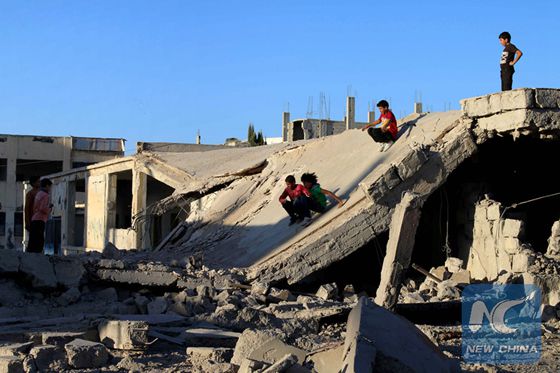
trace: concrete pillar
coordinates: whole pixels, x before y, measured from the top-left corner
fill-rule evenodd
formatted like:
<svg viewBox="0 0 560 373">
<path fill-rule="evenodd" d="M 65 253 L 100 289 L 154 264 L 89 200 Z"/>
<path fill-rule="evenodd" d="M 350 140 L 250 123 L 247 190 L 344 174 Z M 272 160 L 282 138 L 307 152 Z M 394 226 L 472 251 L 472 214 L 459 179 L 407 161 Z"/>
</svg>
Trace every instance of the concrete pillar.
<svg viewBox="0 0 560 373">
<path fill-rule="evenodd" d="M 371 123 L 375 121 L 376 120 L 376 116 L 375 111 L 369 111 L 368 114 L 368 123 Z"/>
<path fill-rule="evenodd" d="M 406 270 L 409 266 L 414 245 L 416 232 L 420 218 L 423 200 L 419 195 L 407 192 L 403 196 L 401 201 L 394 209 L 390 226 L 389 239 L 387 244 L 386 253 L 382 267 L 380 284 L 377 290 L 375 302 L 379 305 L 390 309 L 394 307 L 397 302 L 403 275 Z"/>
<path fill-rule="evenodd" d="M 290 113 L 288 112 L 283 112 L 282 115 L 282 132 L 283 142 L 289 141 L 288 140 L 288 124 L 290 121 Z"/>
<path fill-rule="evenodd" d="M 133 226 L 135 227 L 136 237 L 136 245 L 138 249 L 145 249 L 149 243 L 149 232 L 145 232 L 148 226 L 145 223 L 144 216 L 147 203 L 147 175 L 134 169 L 133 169 L 132 192 L 133 196 L 132 201 L 132 206 Z"/>
<path fill-rule="evenodd" d="M 346 119 L 345 117 L 346 124 L 346 128 L 347 130 L 355 128 L 355 98 L 350 96 L 347 97 L 346 110 Z"/>
<path fill-rule="evenodd" d="M 23 186 L 23 213 L 24 225 L 27 218 L 26 213 L 25 215 L 26 208 L 26 204 L 25 206 L 26 200 L 26 195 L 32 188 L 28 181 L 24 181 Z M 23 231 L 23 239 L 22 246 L 24 251 L 26 250 L 28 241 L 29 239 L 29 233 L 25 228 Z"/>
<path fill-rule="evenodd" d="M 61 217 L 61 230 L 62 234 L 61 245 L 61 252 L 64 253 L 66 248 L 75 244 L 74 240 L 75 234 L 75 219 L 76 211 L 75 213 L 76 193 L 76 181 L 69 182 L 65 180 L 66 199 L 64 207 L 64 211 Z"/>
<path fill-rule="evenodd" d="M 66 171 L 72 169 L 72 153 L 73 141 L 72 137 L 64 137 L 63 144 L 64 144 L 63 165 L 63 171 Z"/>
<path fill-rule="evenodd" d="M 414 105 L 414 113 L 419 114 L 421 114 L 423 111 L 423 106 L 421 102 L 415 102 Z"/>
</svg>

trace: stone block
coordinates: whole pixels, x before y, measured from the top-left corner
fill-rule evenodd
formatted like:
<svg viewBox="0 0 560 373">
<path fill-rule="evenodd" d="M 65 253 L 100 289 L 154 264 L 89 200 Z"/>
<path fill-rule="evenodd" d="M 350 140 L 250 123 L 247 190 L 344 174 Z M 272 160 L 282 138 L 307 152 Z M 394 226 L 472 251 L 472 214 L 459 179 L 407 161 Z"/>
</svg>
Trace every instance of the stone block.
<svg viewBox="0 0 560 373">
<path fill-rule="evenodd" d="M 69 365 L 75 368 L 82 369 L 86 369 L 99 368 L 105 366 L 107 363 L 109 358 L 109 354 L 105 346 L 101 343 L 93 342 L 81 339 L 76 339 L 65 345 L 65 349 Z"/>
<path fill-rule="evenodd" d="M 49 345 L 42 345 L 31 348 L 29 355 L 33 358 L 35 363 L 36 367 L 39 371 L 55 371 L 66 367 L 66 357 L 63 348 L 57 346 Z"/>
<path fill-rule="evenodd" d="M 509 219 L 502 220 L 501 231 L 502 236 L 506 237 L 521 238 L 523 234 L 524 230 L 524 224 L 523 220 Z"/>
<path fill-rule="evenodd" d="M 187 357 L 192 365 L 199 366 L 204 366 L 208 364 L 208 362 L 215 363 L 226 363 L 230 362 L 233 356 L 234 349 L 230 348 L 217 347 L 188 347 L 186 350 Z"/>
<path fill-rule="evenodd" d="M 156 297 L 151 302 L 147 304 L 147 310 L 148 314 L 152 315 L 163 314 L 167 310 L 168 306 L 167 300 L 163 297 Z"/>
<path fill-rule="evenodd" d="M 0 356 L 0 372 L 3 373 L 24 373 L 23 363 L 21 359 L 17 357 L 13 356 Z"/>
<path fill-rule="evenodd" d="M 297 364 L 297 357 L 292 354 L 287 354 L 281 358 L 269 367 L 262 371 L 262 373 L 280 373 L 287 372 L 291 368 Z"/>
<path fill-rule="evenodd" d="M 251 284 L 251 294 L 256 295 L 266 295 L 268 292 L 270 286 L 268 283 L 257 281 L 256 281 Z"/>
<path fill-rule="evenodd" d="M 521 245 L 519 240 L 518 238 L 508 237 L 504 237 L 499 240 L 498 245 L 498 249 L 504 251 L 508 254 L 514 254 L 518 253 L 521 249 Z"/>
<path fill-rule="evenodd" d="M 433 268 L 430 271 L 430 273 L 439 279 L 443 281 L 449 279 L 451 275 L 451 273 L 447 271 L 446 267 L 444 266 L 441 266 Z"/>
<path fill-rule="evenodd" d="M 63 287 L 69 289 L 67 288 L 77 287 L 83 282 L 84 276 L 86 272 L 84 267 L 80 261 L 76 259 L 74 259 L 55 257 L 57 258 L 53 258 L 54 262 L 54 270 L 58 284 Z"/>
<path fill-rule="evenodd" d="M 76 302 L 80 299 L 81 295 L 80 291 L 76 287 L 72 287 L 62 294 L 57 300 L 58 303 L 62 306 L 66 306 L 70 304 L 72 304 Z"/>
<path fill-rule="evenodd" d="M 33 346 L 33 342 L 25 342 L 27 343 L 22 343 L 6 344 L 0 345 L 0 356 L 7 356 L 7 357 L 23 355 L 23 354 L 27 354 Z"/>
<path fill-rule="evenodd" d="M 497 257 L 498 273 L 504 271 L 508 272 L 512 272 L 512 255 L 504 251 L 506 250 L 499 250 L 498 253 Z"/>
<path fill-rule="evenodd" d="M 445 263 L 445 267 L 449 273 L 456 273 L 462 270 L 463 264 L 463 260 L 458 258 L 452 257 L 450 257 L 446 259 Z"/>
<path fill-rule="evenodd" d="M 170 287 L 177 283 L 179 278 L 174 272 L 152 271 L 130 270 L 101 269 L 98 269 L 96 273 L 100 280 L 123 284 L 156 287 Z"/>
<path fill-rule="evenodd" d="M 0 274 L 15 273 L 19 272 L 20 262 L 20 257 L 23 255 L 19 251 L 7 249 L 0 249 Z"/>
<path fill-rule="evenodd" d="M 240 366 L 244 359 L 248 359 L 252 352 L 270 340 L 275 339 L 278 334 L 272 331 L 260 330 L 247 329 L 243 331 L 236 344 L 234 352 L 231 362 L 232 363 Z"/>
<path fill-rule="evenodd" d="M 376 305 L 366 297 L 362 297 L 351 312 L 348 318 L 341 371 L 346 372 L 403 371 L 434 372 L 451 372 L 460 370 L 458 361 L 447 358 L 414 324 L 382 307 Z"/>
<path fill-rule="evenodd" d="M 344 346 L 340 344 L 340 346 L 324 351 L 317 352 L 310 355 L 308 359 L 314 363 L 314 367 L 315 371 L 325 373 L 339 373 L 339 369 L 342 363 L 343 354 Z"/>
<path fill-rule="evenodd" d="M 495 221 L 500 219 L 500 204 L 496 203 L 493 203 L 488 206 L 486 210 L 487 212 L 487 219 L 491 221 Z"/>
<path fill-rule="evenodd" d="M 53 265 L 47 256 L 37 253 L 24 253 L 21 257 L 20 271 L 24 273 L 31 281 L 33 287 L 41 289 L 51 288 L 56 288 L 58 283 L 54 270 Z"/>
<path fill-rule="evenodd" d="M 325 284 L 320 286 L 316 294 L 316 296 L 324 300 L 329 300 L 336 299 L 338 296 L 338 288 L 335 282 L 330 284 Z"/>
<path fill-rule="evenodd" d="M 535 89 L 535 103 L 538 108 L 545 109 L 560 109 L 560 90 L 556 89 Z"/>
<path fill-rule="evenodd" d="M 518 89 L 514 90 L 461 100 L 462 109 L 465 114 L 470 117 L 473 118 L 485 117 L 512 110 L 532 108 L 535 104 L 535 92 L 531 89 Z"/>
<path fill-rule="evenodd" d="M 68 343 L 76 339 L 80 338 L 84 338 L 86 334 L 85 332 L 43 332 L 41 335 L 42 345 L 50 345 L 60 347 L 64 347 Z"/>
<path fill-rule="evenodd" d="M 458 285 L 467 285 L 471 283 L 471 280 L 470 271 L 469 271 L 465 269 L 461 269 L 461 270 L 451 274 L 450 280 L 457 284 Z"/>
<path fill-rule="evenodd" d="M 99 337 L 100 341 L 106 346 L 112 349 L 129 350 L 140 350 L 145 349 L 149 342 L 148 337 L 149 327 L 147 323 L 142 321 L 116 320 L 105 320 L 100 323 L 98 327 Z"/>
<path fill-rule="evenodd" d="M 515 273 L 520 273 L 527 272 L 529 267 L 534 263 L 535 257 L 531 252 L 527 250 L 523 250 L 522 252 L 513 255 L 512 266 L 512 271 Z"/>
<path fill-rule="evenodd" d="M 413 149 L 409 148 L 408 151 L 404 157 L 399 163 L 395 165 L 397 169 L 397 172 L 401 180 L 406 180 L 417 172 L 427 160 L 426 154 L 419 148 L 415 148 Z"/>
</svg>

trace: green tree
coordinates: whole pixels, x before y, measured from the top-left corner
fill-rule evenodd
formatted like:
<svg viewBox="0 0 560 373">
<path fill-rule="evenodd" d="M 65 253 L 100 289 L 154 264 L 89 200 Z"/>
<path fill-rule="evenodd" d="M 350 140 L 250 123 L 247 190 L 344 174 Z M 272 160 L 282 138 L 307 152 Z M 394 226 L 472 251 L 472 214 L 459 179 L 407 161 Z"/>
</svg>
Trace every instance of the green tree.
<svg viewBox="0 0 560 373">
<path fill-rule="evenodd" d="M 247 140 L 250 146 L 256 146 L 257 144 L 257 137 L 255 133 L 254 127 L 252 123 L 249 123 L 248 131 L 248 135 Z"/>
</svg>

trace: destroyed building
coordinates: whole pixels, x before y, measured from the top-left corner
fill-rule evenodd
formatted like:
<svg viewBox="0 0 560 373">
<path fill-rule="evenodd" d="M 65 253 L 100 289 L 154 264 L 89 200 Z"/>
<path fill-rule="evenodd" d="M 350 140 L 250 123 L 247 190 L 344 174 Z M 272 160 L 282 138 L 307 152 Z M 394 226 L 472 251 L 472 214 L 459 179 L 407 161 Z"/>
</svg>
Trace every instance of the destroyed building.
<svg viewBox="0 0 560 373">
<path fill-rule="evenodd" d="M 124 168 L 110 162 L 81 169 L 88 186 L 98 183 L 100 192 L 91 195 L 93 205 L 104 213 L 87 230 L 95 230 L 98 247 L 85 246 L 86 255 L 49 257 L 0 250 L 0 272 L 6 279 L 2 286 L 12 289 L 11 298 L 0 291 L 0 339 L 12 343 L 0 348 L 0 364 L 22 367 L 83 367 L 116 370 L 178 369 L 202 372 L 283 372 L 292 369 L 305 372 L 357 372 L 390 371 L 455 372 L 459 370 L 461 333 L 456 316 L 460 286 L 474 282 L 535 283 L 542 289 L 544 329 L 547 353 L 543 354 L 542 371 L 558 371 L 560 278 L 560 213 L 557 184 L 550 181 L 550 170 L 560 151 L 560 89 L 519 89 L 463 100 L 461 111 L 414 114 L 400 120 L 399 139 L 384 153 L 364 132 L 353 130 L 315 140 L 284 143 L 266 147 L 210 150 L 209 154 L 147 151 L 122 160 Z M 141 203 L 129 214 L 159 216 L 184 208 L 184 217 L 160 242 L 127 247 L 141 250 L 117 250 L 107 228 L 118 200 L 109 198 L 118 190 L 119 174 L 125 171 L 141 181 L 132 190 Z M 299 176 L 306 171 L 317 172 L 321 185 L 347 200 L 343 208 L 332 206 L 309 226 L 290 225 L 278 202 L 287 175 Z M 146 184 L 149 175 L 171 186 L 149 205 Z M 59 174 L 60 191 L 72 183 L 72 174 Z M 42 321 L 24 319 L 36 314 L 46 315 Z M 435 316 L 439 324 L 425 325 Z"/>
<path fill-rule="evenodd" d="M 31 136 L 17 135 L 0 135 L 0 248 L 21 248 L 25 236 L 23 211 L 25 182 L 32 176 L 40 177 L 62 171 L 124 156 L 124 139 L 73 137 Z"/>
<path fill-rule="evenodd" d="M 289 141 L 307 140 L 317 138 L 339 134 L 347 130 L 352 129 L 360 128 L 369 123 L 374 121 L 373 116 L 375 112 L 368 112 L 368 122 L 355 122 L 355 97 L 347 96 L 346 113 L 344 119 L 340 121 L 328 119 L 318 119 L 310 118 L 290 120 L 290 113 L 286 112 L 282 113 L 282 138 L 284 142 Z"/>
</svg>

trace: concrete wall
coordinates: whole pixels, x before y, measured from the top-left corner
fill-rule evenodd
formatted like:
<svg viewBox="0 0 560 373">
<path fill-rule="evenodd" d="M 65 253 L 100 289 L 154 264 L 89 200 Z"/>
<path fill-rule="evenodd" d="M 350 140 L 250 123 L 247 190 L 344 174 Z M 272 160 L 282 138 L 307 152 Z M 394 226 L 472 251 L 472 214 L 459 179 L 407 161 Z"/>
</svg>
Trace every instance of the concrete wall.
<svg viewBox="0 0 560 373">
<path fill-rule="evenodd" d="M 0 167 L 4 168 L 0 175 L 5 176 L 0 179 L 0 213 L 5 216 L 5 226 L 0 235 L 0 247 L 21 249 L 23 238 L 21 225 L 16 222 L 17 216 L 20 224 L 23 220 L 24 201 L 23 180 L 17 180 L 18 162 L 21 168 L 19 173 L 25 168 L 25 178 L 33 175 L 42 176 L 55 172 L 69 170 L 77 163 L 82 164 L 86 163 L 90 164 L 124 156 L 124 140 L 118 139 L 106 139 L 62 137 L 5 135 L 0 135 Z M 108 149 L 121 149 L 117 151 L 113 150 L 73 150 L 73 144 L 75 140 L 80 140 L 80 146 L 86 145 L 93 149 L 97 147 L 111 145 Z M 104 145 L 97 144 L 98 140 L 105 143 Z"/>
</svg>

